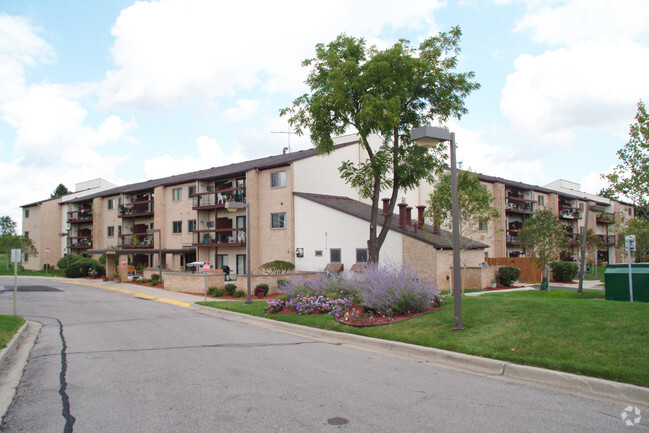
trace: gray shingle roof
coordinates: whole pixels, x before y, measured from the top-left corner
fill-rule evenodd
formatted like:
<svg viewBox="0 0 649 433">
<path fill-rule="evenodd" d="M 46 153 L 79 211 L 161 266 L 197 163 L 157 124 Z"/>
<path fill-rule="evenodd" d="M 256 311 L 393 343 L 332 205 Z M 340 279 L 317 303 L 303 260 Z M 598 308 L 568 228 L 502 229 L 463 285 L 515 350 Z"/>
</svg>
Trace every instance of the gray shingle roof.
<svg viewBox="0 0 649 433">
<path fill-rule="evenodd" d="M 371 214 L 371 206 L 348 197 L 298 192 L 293 192 L 295 196 L 303 198 L 341 212 L 369 222 Z M 433 233 L 433 227 L 425 224 L 423 229 L 418 229 L 416 234 L 412 228 L 405 230 L 401 229 L 398 224 L 399 218 L 398 214 L 393 213 L 391 221 L 390 229 L 396 232 L 429 244 L 439 249 L 452 249 L 450 233 L 444 230 L 442 235 L 437 235 Z M 488 248 L 488 245 L 477 241 L 473 241 L 470 249 L 477 249 Z M 379 215 L 379 225 L 384 222 L 382 215 Z M 465 238 L 467 242 L 470 240 Z"/>
</svg>

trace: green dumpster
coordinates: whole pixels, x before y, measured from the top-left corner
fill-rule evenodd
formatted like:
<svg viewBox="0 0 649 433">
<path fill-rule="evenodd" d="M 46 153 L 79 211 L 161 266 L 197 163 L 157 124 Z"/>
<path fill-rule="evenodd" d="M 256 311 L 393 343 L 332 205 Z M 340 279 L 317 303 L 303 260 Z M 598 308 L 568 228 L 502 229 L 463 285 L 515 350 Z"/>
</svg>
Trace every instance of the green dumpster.
<svg viewBox="0 0 649 433">
<path fill-rule="evenodd" d="M 607 266 L 605 273 L 605 296 L 606 300 L 629 301 L 629 269 L 628 264 L 614 264 Z M 645 302 L 649 302 L 649 263 L 632 264 L 633 301 Z"/>
</svg>

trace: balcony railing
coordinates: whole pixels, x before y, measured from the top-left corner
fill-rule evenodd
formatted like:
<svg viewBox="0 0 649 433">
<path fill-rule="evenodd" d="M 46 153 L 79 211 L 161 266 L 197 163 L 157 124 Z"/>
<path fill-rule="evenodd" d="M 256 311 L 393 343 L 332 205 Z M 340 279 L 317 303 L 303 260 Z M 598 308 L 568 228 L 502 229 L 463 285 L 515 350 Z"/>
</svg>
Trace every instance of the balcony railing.
<svg viewBox="0 0 649 433">
<path fill-rule="evenodd" d="M 231 247 L 246 246 L 246 235 L 245 228 L 221 228 L 223 229 L 199 230 L 194 231 L 192 246 L 201 247 L 222 247 L 226 246 Z"/>
<path fill-rule="evenodd" d="M 615 235 L 599 235 L 602 241 L 602 245 L 607 246 L 611 246 L 615 245 Z"/>
<path fill-rule="evenodd" d="M 120 246 L 125 248 L 142 249 L 149 249 L 154 247 L 154 241 L 153 234 L 149 234 L 145 233 L 141 233 L 123 234 L 119 235 L 120 241 Z"/>
<path fill-rule="evenodd" d="M 507 234 L 506 237 L 506 243 L 509 244 L 519 244 L 522 242 L 520 236 L 519 236 L 516 234 Z"/>
<path fill-rule="evenodd" d="M 226 202 L 246 202 L 246 187 L 236 187 L 234 188 L 223 189 L 219 190 L 195 193 L 192 200 L 193 200 L 192 207 L 194 210 L 207 209 L 224 208 Z"/>
<path fill-rule="evenodd" d="M 596 222 L 600 224 L 614 224 L 615 222 L 615 215 L 612 213 L 603 213 L 596 216 Z"/>
<path fill-rule="evenodd" d="M 70 248 L 81 249 L 85 249 L 92 248 L 93 243 L 92 240 L 92 236 L 90 235 L 88 236 L 69 237 L 71 238 L 69 240 L 70 244 Z"/>
<path fill-rule="evenodd" d="M 512 198 L 508 197 L 508 198 L 505 204 L 505 208 L 506 212 L 510 212 L 530 214 L 534 213 L 534 202 L 529 200 L 524 199 Z"/>
<path fill-rule="evenodd" d="M 564 207 L 559 209 L 559 217 L 565 219 L 581 219 L 581 213 L 579 209 L 578 208 L 568 207 Z"/>
<path fill-rule="evenodd" d="M 153 200 L 144 200 L 125 204 L 120 206 L 119 213 L 119 218 L 132 218 L 144 216 L 152 216 L 154 213 L 154 205 Z"/>
<path fill-rule="evenodd" d="M 93 218 L 93 213 L 92 209 L 81 209 L 74 211 L 69 211 L 68 213 L 67 222 L 69 223 L 92 222 Z"/>
</svg>

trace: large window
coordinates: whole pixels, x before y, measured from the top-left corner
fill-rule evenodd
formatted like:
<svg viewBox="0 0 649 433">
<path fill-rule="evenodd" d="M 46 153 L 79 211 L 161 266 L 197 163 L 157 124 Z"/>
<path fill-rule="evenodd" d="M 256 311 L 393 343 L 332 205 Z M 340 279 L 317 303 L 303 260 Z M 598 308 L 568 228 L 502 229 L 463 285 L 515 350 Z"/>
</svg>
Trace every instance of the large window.
<svg viewBox="0 0 649 433">
<path fill-rule="evenodd" d="M 107 202 L 107 210 L 112 210 L 114 207 L 114 199 L 108 199 Z"/>
<path fill-rule="evenodd" d="M 174 188 L 172 191 L 172 199 L 173 201 L 177 201 L 182 199 L 182 188 Z"/>
<path fill-rule="evenodd" d="M 24 212 L 24 216 L 25 218 L 29 218 L 29 209 L 25 209 Z"/>
<path fill-rule="evenodd" d="M 246 255 L 241 255 L 237 254 L 236 257 L 236 274 L 238 275 L 242 275 L 246 274 Z"/>
<path fill-rule="evenodd" d="M 181 233 L 182 233 L 182 221 L 173 221 L 172 224 L 172 233 L 176 234 Z"/>
<path fill-rule="evenodd" d="M 286 226 L 286 214 L 287 213 L 284 212 L 280 213 L 272 213 L 271 216 L 271 227 L 274 228 L 285 228 Z"/>
<path fill-rule="evenodd" d="M 367 263 L 368 261 L 368 249 L 366 248 L 359 248 L 361 249 L 356 249 L 356 263 Z"/>
<path fill-rule="evenodd" d="M 193 196 L 195 192 L 195 186 L 188 186 L 188 197 L 190 200 Z"/>
<path fill-rule="evenodd" d="M 337 248 L 334 248 L 330 249 L 330 263 L 341 263 L 341 249 Z"/>
<path fill-rule="evenodd" d="M 109 237 L 113 237 L 114 235 L 114 226 L 108 226 L 107 229 L 107 236 Z"/>
<path fill-rule="evenodd" d="M 479 222 L 479 230 L 484 231 L 488 230 L 488 223 L 486 220 L 482 220 L 480 221 Z"/>
<path fill-rule="evenodd" d="M 196 220 L 188 220 L 188 232 L 191 233 L 195 231 L 196 229 Z"/>
<path fill-rule="evenodd" d="M 545 196 L 539 195 L 538 198 L 538 203 L 540 206 L 544 206 L 545 202 Z"/>
<path fill-rule="evenodd" d="M 276 187 L 285 187 L 286 185 L 286 171 L 281 171 L 277 172 L 271 173 L 271 187 L 275 188 Z"/>
</svg>

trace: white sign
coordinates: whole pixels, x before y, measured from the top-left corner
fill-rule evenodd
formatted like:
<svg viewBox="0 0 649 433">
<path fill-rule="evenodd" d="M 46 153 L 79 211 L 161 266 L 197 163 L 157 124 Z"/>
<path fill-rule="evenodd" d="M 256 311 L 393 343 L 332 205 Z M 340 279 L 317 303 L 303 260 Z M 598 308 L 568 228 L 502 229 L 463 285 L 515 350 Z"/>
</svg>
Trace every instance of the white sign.
<svg viewBox="0 0 649 433">
<path fill-rule="evenodd" d="M 203 265 L 203 272 L 205 273 L 209 273 L 210 271 L 211 264 L 208 262 L 204 262 Z"/>
<path fill-rule="evenodd" d="M 121 264 L 122 266 L 126 266 L 128 262 L 127 259 L 127 257 L 122 257 L 121 260 Z"/>
<path fill-rule="evenodd" d="M 50 253 L 50 249 L 49 248 L 45 248 L 45 253 L 48 254 Z"/>
<path fill-rule="evenodd" d="M 625 248 L 630 251 L 636 251 L 636 239 L 635 235 L 627 235 L 629 236 L 625 236 Z"/>
<path fill-rule="evenodd" d="M 20 263 L 21 261 L 21 250 L 19 249 L 12 249 L 11 252 L 11 262 L 14 263 Z"/>
</svg>

